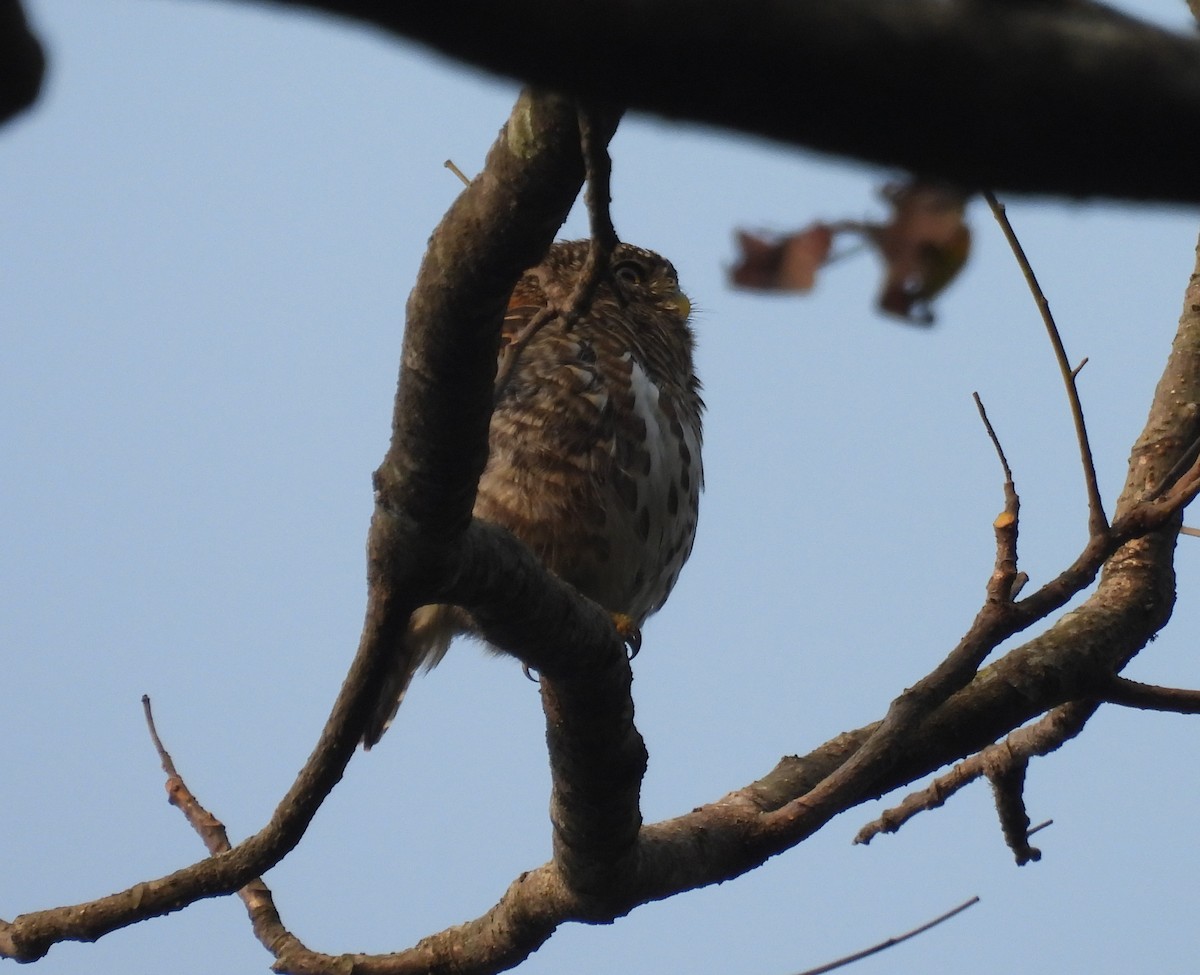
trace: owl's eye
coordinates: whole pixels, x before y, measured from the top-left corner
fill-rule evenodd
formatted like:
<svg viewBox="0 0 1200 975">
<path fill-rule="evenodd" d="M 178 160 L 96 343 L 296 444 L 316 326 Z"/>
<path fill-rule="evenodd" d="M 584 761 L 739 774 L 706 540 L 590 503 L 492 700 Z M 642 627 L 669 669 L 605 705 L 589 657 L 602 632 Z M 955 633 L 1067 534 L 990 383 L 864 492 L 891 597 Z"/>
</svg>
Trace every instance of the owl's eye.
<svg viewBox="0 0 1200 975">
<path fill-rule="evenodd" d="M 612 274 L 619 281 L 628 285 L 639 285 L 645 282 L 646 276 L 646 270 L 639 262 L 632 260 L 624 260 L 613 265 Z"/>
</svg>

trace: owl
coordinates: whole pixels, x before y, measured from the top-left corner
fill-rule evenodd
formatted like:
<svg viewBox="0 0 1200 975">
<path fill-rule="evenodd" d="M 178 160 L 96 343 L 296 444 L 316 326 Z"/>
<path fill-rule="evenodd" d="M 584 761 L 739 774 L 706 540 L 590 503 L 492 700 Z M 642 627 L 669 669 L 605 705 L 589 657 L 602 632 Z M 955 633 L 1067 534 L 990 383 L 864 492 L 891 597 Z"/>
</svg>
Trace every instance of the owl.
<svg viewBox="0 0 1200 975">
<path fill-rule="evenodd" d="M 473 517 L 502 526 L 527 545 L 548 569 L 615 616 L 624 633 L 633 633 L 665 603 L 693 546 L 703 474 L 701 454 L 703 404 L 693 362 L 694 334 L 689 324 L 690 306 L 671 263 L 654 252 L 619 243 L 588 310 L 571 323 L 562 312 L 545 318 L 544 309 L 567 309 L 588 257 L 588 240 L 554 243 L 540 264 L 524 272 L 509 300 L 502 333 L 495 406 L 489 429 L 489 456 L 478 486 Z M 365 748 L 376 744 L 389 725 L 416 670 L 438 664 L 454 636 L 474 630 L 468 612 L 446 604 L 419 607 L 393 657 L 363 737 Z M 544 324 L 530 333 L 526 326 L 541 312 Z"/>
</svg>

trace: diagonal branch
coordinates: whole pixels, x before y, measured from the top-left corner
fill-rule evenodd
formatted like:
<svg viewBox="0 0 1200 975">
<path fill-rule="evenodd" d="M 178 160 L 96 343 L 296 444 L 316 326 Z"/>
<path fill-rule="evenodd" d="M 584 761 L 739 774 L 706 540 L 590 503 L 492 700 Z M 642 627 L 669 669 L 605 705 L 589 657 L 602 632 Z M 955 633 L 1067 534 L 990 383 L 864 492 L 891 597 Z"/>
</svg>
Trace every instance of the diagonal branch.
<svg viewBox="0 0 1200 975">
<path fill-rule="evenodd" d="M 143 694 L 142 702 L 149 733 L 163 769 L 167 776 L 166 788 L 169 803 L 179 808 L 211 854 L 227 852 L 232 848 L 224 825 L 203 806 L 185 783 L 160 737 L 154 720 L 149 697 Z M 283 925 L 270 890 L 260 878 L 256 878 L 237 891 L 247 909 L 255 935 L 266 948 L 278 956 L 308 951 Z"/>
<path fill-rule="evenodd" d="M 861 828 L 853 841 L 857 844 L 867 844 L 879 833 L 894 833 L 918 813 L 940 807 L 946 800 L 969 784 L 986 775 L 995 780 L 1014 767 L 1024 768 L 1031 757 L 1047 755 L 1081 732 L 1086 722 L 1096 710 L 1097 702 L 1072 702 L 1058 706 L 1031 725 L 1015 730 L 1002 741 L 983 749 L 955 765 L 951 771 L 934 779 L 927 787 L 909 795 L 897 806 L 887 809 L 874 821 Z M 1029 833 L 1027 820 L 1024 829 L 1016 839 L 1016 843 L 1026 843 Z M 1017 835 L 1017 830 L 1006 830 L 1006 835 Z"/>
<path fill-rule="evenodd" d="M 1125 678 L 1115 676 L 1099 687 L 1096 693 L 1099 699 L 1111 703 L 1133 708 L 1183 714 L 1200 714 L 1200 690 L 1166 687 L 1141 683 Z"/>
<path fill-rule="evenodd" d="M 613 102 L 662 116 L 714 125 L 937 177 L 967 187 L 989 186 L 1012 191 L 1200 202 L 1200 183 L 1195 178 L 1200 110 L 1200 40 L 1156 28 L 1094 3 L 947 3 L 937 0 L 889 3 L 872 0 L 741 0 L 598 0 L 583 7 L 554 0 L 511 0 L 503 4 L 465 0 L 383 4 L 354 0 L 273 0 L 279 6 L 338 14 L 423 43 L 478 67 L 571 94 L 586 102 Z M 797 98 L 795 92 L 821 93 L 819 97 Z"/>
<path fill-rule="evenodd" d="M 949 920 L 978 903 L 981 899 L 977 896 L 973 896 L 966 901 L 934 918 L 900 935 L 891 937 L 880 943 L 818 967 L 805 970 L 797 975 L 823 975 L 895 946 L 920 935 Z"/>
</svg>

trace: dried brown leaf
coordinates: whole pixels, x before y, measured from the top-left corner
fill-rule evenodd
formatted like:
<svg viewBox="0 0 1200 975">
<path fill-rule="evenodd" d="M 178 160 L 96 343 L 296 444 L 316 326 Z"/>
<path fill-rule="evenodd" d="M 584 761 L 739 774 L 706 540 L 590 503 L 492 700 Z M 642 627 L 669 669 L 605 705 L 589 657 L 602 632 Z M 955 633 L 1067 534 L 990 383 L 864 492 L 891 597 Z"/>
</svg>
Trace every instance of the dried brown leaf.
<svg viewBox="0 0 1200 975">
<path fill-rule="evenodd" d="M 833 231 L 828 225 L 817 223 L 799 232 L 774 239 L 738 231 L 738 242 L 741 254 L 740 262 L 731 270 L 732 281 L 738 287 L 760 290 L 806 292 L 813 287 L 817 270 L 827 261 L 833 238 Z"/>
</svg>

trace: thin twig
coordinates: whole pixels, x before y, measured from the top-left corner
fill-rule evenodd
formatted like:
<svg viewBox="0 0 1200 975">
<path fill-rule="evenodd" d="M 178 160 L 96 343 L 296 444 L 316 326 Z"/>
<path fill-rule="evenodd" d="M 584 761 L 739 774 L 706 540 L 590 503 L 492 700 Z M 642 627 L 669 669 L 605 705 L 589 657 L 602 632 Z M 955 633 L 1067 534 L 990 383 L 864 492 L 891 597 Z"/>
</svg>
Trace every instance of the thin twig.
<svg viewBox="0 0 1200 975">
<path fill-rule="evenodd" d="M 470 187 L 471 181 L 457 165 L 450 159 L 446 159 L 443 165 L 461 180 L 464 185 Z"/>
<path fill-rule="evenodd" d="M 589 216 L 589 223 L 593 249 L 599 249 L 600 267 L 606 267 L 608 258 L 619 242 L 611 216 L 611 161 L 605 141 L 597 138 L 595 111 L 581 105 L 578 111 L 582 154 L 584 159 L 586 180 L 585 201 Z"/>
<path fill-rule="evenodd" d="M 198 834 L 211 854 L 222 853 L 232 848 L 224 825 L 201 804 L 182 779 L 156 728 L 149 695 L 142 695 L 142 704 L 148 730 L 164 771 L 168 777 L 166 785 L 169 802 L 181 810 L 188 822 Z M 270 890 L 259 877 L 237 891 L 247 909 L 255 936 L 277 959 L 285 953 L 310 951 L 284 927 Z"/>
<path fill-rule="evenodd" d="M 997 554 L 993 574 L 988 586 L 988 599 L 1011 604 L 1028 579 L 1027 574 L 1017 571 L 1017 545 L 1019 530 L 1019 518 L 1020 500 L 1016 490 L 1010 466 L 978 392 L 972 393 L 977 409 L 1002 466 L 1005 478 L 1003 486 L 1005 501 L 1004 511 L 993 522 L 997 548 Z"/>
<path fill-rule="evenodd" d="M 879 833 L 894 833 L 918 813 L 940 807 L 952 795 L 980 777 L 998 774 L 1008 765 L 1048 754 L 1078 734 L 1097 707 L 1097 701 L 1067 703 L 1053 709 L 1035 723 L 1014 731 L 1004 739 L 955 765 L 950 772 L 935 779 L 926 788 L 906 796 L 900 804 L 886 810 L 875 820 L 863 826 L 853 840 L 854 844 L 867 844 Z"/>
<path fill-rule="evenodd" d="M 504 349 L 498 369 L 493 394 L 493 402 L 498 404 L 503 397 L 514 375 L 522 353 L 532 339 L 551 319 L 562 316 L 562 312 L 555 305 L 547 305 L 537 311 L 507 345 Z"/>
<path fill-rule="evenodd" d="M 973 392 L 972 395 L 983 423 L 1000 461 L 1007 484 L 1013 484 L 1013 475 L 1005 454 L 995 431 L 988 417 L 984 405 L 978 392 Z"/>
<path fill-rule="evenodd" d="M 1200 690 L 1183 689 L 1146 684 L 1118 676 L 1114 676 L 1096 692 L 1098 697 L 1105 702 L 1135 708 L 1185 714 L 1200 714 Z"/>
<path fill-rule="evenodd" d="M 919 935 L 952 918 L 980 901 L 979 896 L 974 896 L 958 906 L 904 934 L 890 938 L 872 947 L 815 968 L 805 970 L 797 975 L 821 975 L 892 947 Z"/>
<path fill-rule="evenodd" d="M 578 116 L 581 154 L 584 162 L 586 183 L 585 201 L 589 215 L 590 247 L 580 278 L 563 308 L 550 305 L 538 311 L 505 348 L 494 387 L 494 403 L 501 400 L 514 376 L 524 350 L 540 330 L 553 318 L 561 318 L 564 330 L 569 330 L 590 308 L 595 292 L 608 273 L 613 251 L 619 242 L 610 214 L 611 193 L 610 189 L 611 161 L 604 140 L 597 138 L 593 111 L 579 105 Z"/>
<path fill-rule="evenodd" d="M 1104 510 L 1076 380 L 1083 363 L 1074 369 L 1070 365 L 1061 337 L 1050 310 L 1048 301 L 1038 282 L 1031 265 L 1007 217 L 1005 208 L 990 191 L 984 191 L 983 195 L 1007 240 L 1033 296 L 1049 336 L 1066 390 L 1081 456 L 1089 507 L 1089 533 L 1095 537 L 1108 532 L 1109 523 Z"/>
</svg>

